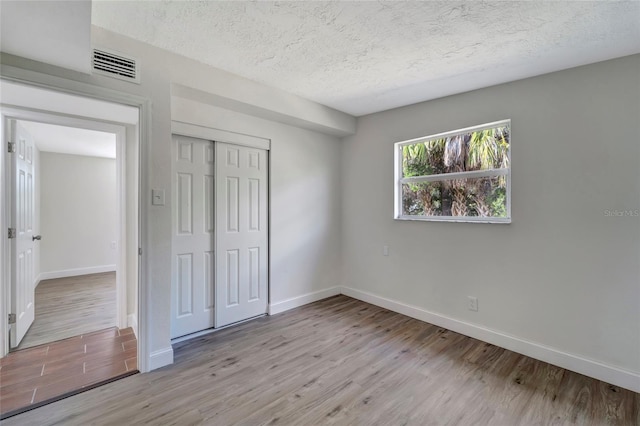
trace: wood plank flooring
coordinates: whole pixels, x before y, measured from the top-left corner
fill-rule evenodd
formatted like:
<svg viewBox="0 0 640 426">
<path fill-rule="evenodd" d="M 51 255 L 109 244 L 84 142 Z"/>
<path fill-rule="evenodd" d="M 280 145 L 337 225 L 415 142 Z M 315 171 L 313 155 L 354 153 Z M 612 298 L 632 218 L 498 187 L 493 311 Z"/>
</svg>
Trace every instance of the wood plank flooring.
<svg viewBox="0 0 640 426">
<path fill-rule="evenodd" d="M 640 424 L 640 395 L 378 307 L 343 296 L 337 296 L 274 316 L 262 318 L 175 345 L 175 364 L 146 374 L 135 375 L 5 420 L 6 425 L 95 425 L 132 424 L 170 425 L 228 425 L 233 424 L 312 425 L 325 424 L 348 425 L 636 425 Z"/>
<path fill-rule="evenodd" d="M 56 279 L 44 280 L 36 287 L 35 296 L 35 320 L 17 349 L 23 349 L 116 326 L 116 277 L 115 272 L 103 273 Z"/>
<path fill-rule="evenodd" d="M 0 418 L 52 401 L 124 375 L 131 374 L 137 371 L 137 340 L 131 328 L 120 330 L 114 327 L 109 329 L 78 336 L 48 344 L 13 352 L 0 360 Z"/>
</svg>

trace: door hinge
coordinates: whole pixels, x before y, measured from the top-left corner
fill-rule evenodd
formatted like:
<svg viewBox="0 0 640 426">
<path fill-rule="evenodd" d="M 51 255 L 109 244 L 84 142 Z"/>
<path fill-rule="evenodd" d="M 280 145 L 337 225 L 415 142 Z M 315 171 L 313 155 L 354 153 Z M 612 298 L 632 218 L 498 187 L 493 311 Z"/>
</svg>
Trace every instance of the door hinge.
<svg viewBox="0 0 640 426">
<path fill-rule="evenodd" d="M 16 314 L 12 313 L 11 312 L 8 316 L 8 323 L 11 324 L 15 324 L 16 322 Z"/>
<path fill-rule="evenodd" d="M 141 257 L 142 255 L 142 248 L 139 248 L 138 253 Z"/>
<path fill-rule="evenodd" d="M 8 153 L 14 153 L 15 151 L 15 143 L 11 143 L 9 140 L 7 150 L 8 148 Z"/>
<path fill-rule="evenodd" d="M 16 229 L 14 228 L 8 228 L 8 237 L 9 239 L 13 239 L 16 238 Z"/>
</svg>

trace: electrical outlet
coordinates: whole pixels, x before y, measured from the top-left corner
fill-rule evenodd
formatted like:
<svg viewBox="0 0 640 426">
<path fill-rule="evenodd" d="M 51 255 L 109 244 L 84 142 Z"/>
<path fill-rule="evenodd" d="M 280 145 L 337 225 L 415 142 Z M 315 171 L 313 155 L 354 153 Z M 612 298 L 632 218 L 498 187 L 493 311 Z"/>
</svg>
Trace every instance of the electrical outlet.
<svg viewBox="0 0 640 426">
<path fill-rule="evenodd" d="M 477 297 L 469 296 L 468 297 L 468 310 L 473 311 L 478 311 L 478 301 Z"/>
</svg>

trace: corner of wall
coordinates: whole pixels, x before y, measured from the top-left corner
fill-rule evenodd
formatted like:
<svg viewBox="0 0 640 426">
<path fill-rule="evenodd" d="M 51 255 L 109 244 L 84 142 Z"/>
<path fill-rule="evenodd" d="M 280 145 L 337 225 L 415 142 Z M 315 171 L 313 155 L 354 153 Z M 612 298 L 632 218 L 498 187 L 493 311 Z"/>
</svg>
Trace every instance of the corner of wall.
<svg viewBox="0 0 640 426">
<path fill-rule="evenodd" d="M 169 365 L 173 363 L 173 348 L 170 346 L 165 348 L 151 352 L 149 356 L 148 367 L 148 371 L 150 371 Z"/>
<path fill-rule="evenodd" d="M 268 310 L 269 315 L 273 315 L 311 303 L 327 298 L 341 294 L 340 288 L 338 285 L 330 288 L 308 293 L 279 302 L 271 303 Z"/>
<path fill-rule="evenodd" d="M 513 336 L 470 323 L 459 320 L 415 306 L 379 296 L 373 293 L 349 287 L 340 287 L 341 294 L 435 325 L 506 349 L 572 371 L 640 393 L 640 372 L 632 372 L 608 365 L 573 354 L 563 352 L 557 349 Z"/>
<path fill-rule="evenodd" d="M 135 314 L 129 314 L 127 318 L 127 327 L 131 327 L 133 330 L 135 336 L 138 337 L 138 328 L 137 315 Z"/>
</svg>

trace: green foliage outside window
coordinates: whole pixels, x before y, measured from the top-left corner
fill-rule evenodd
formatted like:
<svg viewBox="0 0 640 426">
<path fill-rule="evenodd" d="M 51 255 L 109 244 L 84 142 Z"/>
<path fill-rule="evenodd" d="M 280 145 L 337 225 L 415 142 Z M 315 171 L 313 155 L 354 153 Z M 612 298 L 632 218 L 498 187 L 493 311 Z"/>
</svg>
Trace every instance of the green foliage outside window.
<svg viewBox="0 0 640 426">
<path fill-rule="evenodd" d="M 509 151 L 510 143 L 509 126 L 502 126 L 444 138 L 434 139 L 402 146 L 402 164 L 403 178 L 475 171 L 502 169 L 509 168 Z M 402 188 L 403 215 L 436 216 L 461 216 L 506 217 L 506 175 L 496 175 L 473 178 L 446 179 L 427 182 L 403 183 Z"/>
</svg>

